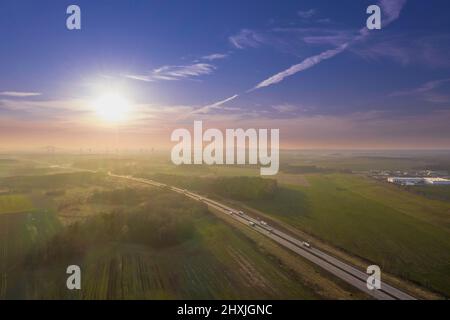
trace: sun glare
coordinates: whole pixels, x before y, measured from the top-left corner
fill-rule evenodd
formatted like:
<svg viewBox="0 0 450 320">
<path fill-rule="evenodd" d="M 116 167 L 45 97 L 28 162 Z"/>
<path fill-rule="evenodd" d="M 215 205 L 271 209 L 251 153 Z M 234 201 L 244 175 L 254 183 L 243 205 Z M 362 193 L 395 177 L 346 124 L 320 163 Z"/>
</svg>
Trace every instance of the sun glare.
<svg viewBox="0 0 450 320">
<path fill-rule="evenodd" d="M 129 101 L 118 93 L 106 93 L 101 96 L 94 102 L 93 107 L 99 118 L 106 122 L 114 123 L 121 122 L 126 120 L 130 110 L 130 105 Z"/>
</svg>

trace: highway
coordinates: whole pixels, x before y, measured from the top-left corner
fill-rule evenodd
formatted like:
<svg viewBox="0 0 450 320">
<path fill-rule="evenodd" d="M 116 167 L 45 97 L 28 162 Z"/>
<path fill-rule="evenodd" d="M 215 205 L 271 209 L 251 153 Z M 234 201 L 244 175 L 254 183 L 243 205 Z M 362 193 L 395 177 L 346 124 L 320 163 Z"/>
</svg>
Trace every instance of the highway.
<svg viewBox="0 0 450 320">
<path fill-rule="evenodd" d="M 347 263 L 340 260 L 304 242 L 270 226 L 265 223 L 255 219 L 244 213 L 228 206 L 195 193 L 179 188 L 161 183 L 151 180 L 126 176 L 116 175 L 109 172 L 108 175 L 112 177 L 131 180 L 132 181 L 159 187 L 168 187 L 173 191 L 184 195 L 197 201 L 200 201 L 222 213 L 232 218 L 259 233 L 271 239 L 280 245 L 292 251 L 356 288 L 379 300 L 417 300 L 414 297 L 392 286 L 381 281 L 381 289 L 368 290 L 367 283 L 368 274 Z"/>
</svg>

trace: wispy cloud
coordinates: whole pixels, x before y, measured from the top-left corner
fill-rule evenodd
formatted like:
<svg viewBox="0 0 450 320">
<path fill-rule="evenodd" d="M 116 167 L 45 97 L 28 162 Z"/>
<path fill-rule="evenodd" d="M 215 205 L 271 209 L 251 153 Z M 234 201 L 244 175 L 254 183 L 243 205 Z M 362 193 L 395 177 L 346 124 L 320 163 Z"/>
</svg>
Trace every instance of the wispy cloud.
<svg viewBox="0 0 450 320">
<path fill-rule="evenodd" d="M 406 66 L 412 64 L 418 64 L 434 68 L 450 67 L 450 61 L 448 57 L 450 54 L 450 35 L 436 35 L 424 37 L 417 37 L 413 40 L 407 35 L 399 35 L 401 36 L 390 37 L 383 39 L 379 42 L 367 47 L 361 48 L 356 47 L 351 50 L 365 59 L 374 60 L 389 59 Z"/>
<path fill-rule="evenodd" d="M 28 92 L 10 91 L 3 91 L 5 92 L 0 92 L 0 96 L 17 97 L 29 97 L 38 96 L 42 95 L 42 93 L 34 92 Z"/>
<path fill-rule="evenodd" d="M 211 74 L 217 67 L 207 63 L 197 63 L 189 65 L 171 65 L 163 66 L 159 68 L 155 69 L 147 75 L 125 75 L 125 77 L 136 80 L 151 82 L 152 81 L 164 80 L 169 81 L 174 81 L 193 78 L 199 76 Z"/>
<path fill-rule="evenodd" d="M 251 47 L 254 48 L 258 47 L 266 42 L 266 38 L 261 34 L 252 30 L 248 29 L 243 29 L 237 34 L 229 37 L 229 40 L 231 44 L 235 47 L 239 49 L 243 49 L 247 47 Z"/>
<path fill-rule="evenodd" d="M 393 92 L 395 93 L 390 94 L 390 96 L 400 96 L 411 95 L 421 93 L 428 92 L 444 84 L 445 83 L 450 82 L 450 79 L 443 79 L 439 80 L 435 80 L 427 82 L 419 87 L 413 89 L 401 91 Z"/>
<path fill-rule="evenodd" d="M 9 98 L 10 99 L 0 99 L 0 115 L 18 119 L 22 121 L 29 120 L 35 121 L 36 120 L 49 120 L 61 122 L 75 122 L 89 114 L 88 102 L 80 99 L 68 100 L 47 100 L 43 101 L 39 100 L 22 99 L 18 100 Z"/>
<path fill-rule="evenodd" d="M 200 108 L 192 112 L 192 114 L 194 114 L 207 113 L 213 109 L 217 109 L 218 108 L 224 104 L 235 99 L 240 95 L 236 94 L 234 95 L 229 97 L 225 99 L 219 101 L 212 104 L 207 105 Z"/>
<path fill-rule="evenodd" d="M 151 76 L 145 75 L 136 75 L 129 74 L 125 75 L 125 77 L 130 79 L 142 81 L 149 82 L 155 81 L 154 80 Z"/>
<path fill-rule="evenodd" d="M 276 113 L 281 114 L 283 115 L 288 114 L 288 116 L 292 116 L 305 113 L 311 111 L 316 108 L 311 106 L 307 106 L 299 104 L 293 104 L 286 103 L 282 104 L 276 105 L 271 106 L 271 109 L 275 111 Z"/>
<path fill-rule="evenodd" d="M 357 33 L 346 30 L 327 29 L 323 29 L 308 35 L 303 36 L 303 40 L 306 44 L 319 45 L 328 45 L 339 46 L 354 39 Z"/>
<path fill-rule="evenodd" d="M 297 107 L 293 105 L 289 104 L 280 104 L 282 105 L 278 105 L 272 106 L 273 109 L 278 112 L 283 113 L 293 112 L 293 111 L 297 110 Z"/>
<path fill-rule="evenodd" d="M 381 7 L 383 13 L 382 18 L 382 22 L 383 26 L 386 26 L 394 21 L 399 18 L 401 12 L 407 1 L 408 0 L 379 0 L 379 4 Z"/>
<path fill-rule="evenodd" d="M 330 28 L 318 27 L 294 27 L 276 27 L 266 30 L 256 30 L 244 29 L 229 38 L 230 43 L 236 48 L 240 49 L 251 48 L 258 48 L 264 46 L 271 47 L 279 51 L 297 56 L 299 52 L 304 51 L 307 46 L 314 45 L 327 45 L 338 46 L 354 38 L 358 32 L 354 30 Z"/>
<path fill-rule="evenodd" d="M 389 95 L 390 97 L 411 96 L 420 96 L 423 100 L 431 102 L 439 103 L 443 103 L 450 102 L 450 96 L 446 94 L 443 94 L 436 92 L 439 88 L 449 83 L 450 83 L 450 78 L 446 78 L 448 79 L 443 79 L 430 81 L 425 83 L 418 87 L 412 89 L 394 92 Z"/>
<path fill-rule="evenodd" d="M 292 66 L 289 68 L 270 77 L 256 85 L 251 91 L 272 85 L 278 83 L 291 76 L 299 72 L 309 69 L 325 60 L 332 58 L 346 50 L 353 42 L 359 41 L 368 36 L 368 31 L 364 26 L 354 38 L 340 45 L 334 49 L 327 50 L 321 53 L 307 58 L 301 62 Z M 380 0 L 379 4 L 381 5 L 387 18 L 385 19 L 384 24 L 386 25 L 392 22 L 398 18 L 403 7 L 406 3 L 406 0 Z"/>
<path fill-rule="evenodd" d="M 210 61 L 222 59 L 224 59 L 228 57 L 228 54 L 216 53 L 208 55 L 202 57 L 202 59 Z"/>
<path fill-rule="evenodd" d="M 318 19 L 317 22 L 323 24 L 327 24 L 332 22 L 332 20 L 328 18 L 320 18 L 322 19 Z"/>
<path fill-rule="evenodd" d="M 269 86 L 278 83 L 282 81 L 286 78 L 297 73 L 308 69 L 318 64 L 323 61 L 331 58 L 335 56 L 343 51 L 347 48 L 348 44 L 346 43 L 335 49 L 328 50 L 317 55 L 309 57 L 302 61 L 301 63 L 294 65 L 287 69 L 274 75 L 267 79 L 261 82 L 255 87 L 251 90 L 253 90 Z"/>
<path fill-rule="evenodd" d="M 297 12 L 298 16 L 304 19 L 308 19 L 315 15 L 316 14 L 316 10 L 314 9 L 308 9 L 310 10 L 300 11 Z"/>
</svg>

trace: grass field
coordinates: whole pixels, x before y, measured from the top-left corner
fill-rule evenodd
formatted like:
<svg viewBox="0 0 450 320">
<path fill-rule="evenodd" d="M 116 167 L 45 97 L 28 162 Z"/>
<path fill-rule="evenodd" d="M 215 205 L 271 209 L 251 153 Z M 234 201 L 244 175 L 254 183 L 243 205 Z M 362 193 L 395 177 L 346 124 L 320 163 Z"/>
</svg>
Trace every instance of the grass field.
<svg viewBox="0 0 450 320">
<path fill-rule="evenodd" d="M 26 196 L 17 194 L 9 194 L 7 195 L 0 195 L 0 214 L 11 213 L 23 212 L 30 211 L 33 207 L 33 206 L 30 200 Z"/>
<path fill-rule="evenodd" d="M 248 204 L 279 219 L 347 251 L 379 265 L 382 269 L 421 284 L 450 296 L 450 280 L 448 276 L 450 268 L 450 203 L 432 200 L 400 190 L 394 186 L 384 184 L 355 175 L 336 174 L 324 175 L 307 175 L 308 186 L 285 186 L 280 189 L 274 199 L 253 201 Z"/>
<path fill-rule="evenodd" d="M 195 218 L 196 230 L 193 238 L 179 246 L 158 250 L 129 245 L 97 249 L 90 253 L 85 262 L 87 270 L 86 287 L 81 298 L 100 299 L 130 299 L 134 298 L 141 299 L 243 299 L 268 298 L 305 299 L 317 297 L 310 289 L 303 287 L 293 274 L 279 267 L 266 256 L 259 252 L 256 246 L 226 226 L 209 216 Z"/>
<path fill-rule="evenodd" d="M 29 261 L 30 256 L 50 239 L 59 229 L 60 225 L 54 214 L 54 213 L 42 211 L 31 211 L 27 213 L 12 213 L 0 215 L 0 299 L 11 297 L 22 298 L 21 294 L 17 294 L 22 291 L 27 284 L 27 274 L 25 267 Z"/>
<path fill-rule="evenodd" d="M 114 158 L 67 156 L 58 160 L 62 164 L 73 162 L 100 173 L 76 172 L 47 175 L 35 174 L 14 176 L 14 162 L 6 161 L 2 164 L 9 167 L 8 175 L 0 178 L 2 189 L 0 196 L 0 298 L 130 299 L 135 298 L 214 299 L 218 298 L 241 299 L 311 299 L 327 297 L 354 297 L 350 291 L 334 279 L 314 270 L 298 257 L 288 257 L 274 244 L 269 251 L 261 247 L 261 241 L 216 217 L 198 204 L 172 193 L 124 182 L 119 183 L 106 175 L 107 171 L 151 177 L 170 175 L 176 180 L 167 183 L 176 184 L 178 180 L 190 182 L 185 188 L 194 188 L 199 183 L 200 192 L 241 202 L 326 242 L 331 246 L 378 265 L 385 271 L 450 296 L 450 206 L 445 189 L 411 190 L 354 174 L 332 173 L 347 168 L 367 169 L 377 162 L 380 167 L 413 167 L 429 161 L 412 158 L 399 160 L 388 157 L 357 157 L 351 160 L 327 155 L 314 162 L 313 156 L 300 159 L 297 164 L 321 168 L 334 165 L 335 169 L 306 174 L 281 173 L 277 176 L 278 186 L 273 192 L 253 195 L 247 192 L 266 182 L 253 178 L 233 178 L 246 176 L 259 177 L 259 170 L 253 167 L 207 166 L 172 166 L 165 158 L 133 157 Z M 65 269 L 70 263 L 82 266 L 82 292 L 67 292 Z M 277 258 L 282 255 L 289 267 Z M 234 193 L 226 192 L 231 186 Z"/>
<path fill-rule="evenodd" d="M 179 299 L 306 299 L 321 298 L 313 286 L 305 284 L 300 274 L 281 264 L 252 240 L 234 228 L 220 221 L 202 205 L 172 192 L 146 188 L 134 189 L 119 189 L 115 186 L 101 189 L 89 195 L 76 196 L 77 189 L 89 179 L 84 173 L 49 178 L 43 186 L 50 189 L 63 186 L 66 191 L 63 195 L 57 192 L 49 194 L 59 199 L 71 198 L 92 216 L 81 213 L 79 218 L 69 225 L 61 225 L 59 214 L 67 212 L 66 208 L 49 211 L 31 211 L 27 213 L 6 213 L 0 216 L 0 298 L 57 299 L 164 299 L 168 298 Z M 69 264 L 78 264 L 82 269 L 82 292 L 70 292 L 65 287 L 66 275 L 65 270 Z M 35 183 L 40 184 L 44 177 L 29 177 L 23 180 L 9 179 L 11 188 L 33 189 Z M 45 188 L 39 191 L 43 197 L 49 197 Z M 103 208 L 103 213 L 90 208 L 90 206 Z M 25 203 L 26 196 L 20 196 L 21 202 Z M 95 179 L 108 179 L 97 175 Z"/>
<path fill-rule="evenodd" d="M 435 200 L 441 200 L 445 201 L 450 202 L 450 186 L 411 186 L 409 187 L 405 187 L 405 189 L 413 193 L 415 193 L 426 197 Z"/>
</svg>

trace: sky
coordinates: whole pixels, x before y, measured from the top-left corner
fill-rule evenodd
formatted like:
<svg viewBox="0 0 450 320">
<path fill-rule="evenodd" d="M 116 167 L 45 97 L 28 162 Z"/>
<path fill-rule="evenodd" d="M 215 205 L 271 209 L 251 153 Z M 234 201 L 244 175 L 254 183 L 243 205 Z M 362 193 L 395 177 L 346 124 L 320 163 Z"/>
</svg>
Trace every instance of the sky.
<svg viewBox="0 0 450 320">
<path fill-rule="evenodd" d="M 175 128 L 193 128 L 193 120 L 202 120 L 205 128 L 280 128 L 280 145 L 284 148 L 401 148 L 450 148 L 450 5 L 446 0 L 366 0 L 228 1 L 170 0 L 164 1 L 50 0 L 1 0 L 0 8 L 0 148 L 39 148 L 50 145 L 62 148 L 162 148 L 171 146 L 170 135 Z M 129 108 L 125 121 L 109 122 L 99 116 L 97 102 L 109 92 L 126 99 Z M 366 30 L 367 6 L 378 4 L 382 10 L 382 30 Z M 67 30 L 67 6 L 77 4 L 81 10 L 81 30 Z"/>
</svg>

